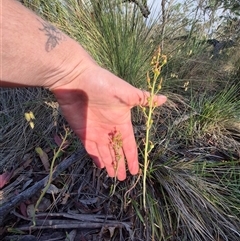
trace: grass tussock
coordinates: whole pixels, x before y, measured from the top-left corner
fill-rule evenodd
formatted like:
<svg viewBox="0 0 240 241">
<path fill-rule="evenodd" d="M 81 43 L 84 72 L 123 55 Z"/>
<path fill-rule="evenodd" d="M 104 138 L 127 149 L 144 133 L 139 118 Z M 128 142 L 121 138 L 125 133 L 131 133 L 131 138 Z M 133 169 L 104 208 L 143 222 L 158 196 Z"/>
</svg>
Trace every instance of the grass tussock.
<svg viewBox="0 0 240 241">
<path fill-rule="evenodd" d="M 162 37 L 156 31 L 161 29 L 156 20 L 148 21 L 144 19 L 138 6 L 133 3 L 118 1 L 88 1 L 84 4 L 80 1 L 71 0 L 63 1 L 33 1 L 23 0 L 24 4 L 55 25 L 82 44 L 100 64 L 137 87 L 147 88 L 146 74 L 151 68 L 150 62 L 154 52 L 159 45 L 163 46 L 162 52 L 167 55 L 168 61 L 161 71 L 163 80 L 161 93 L 168 95 L 168 103 L 155 111 L 152 116 L 153 121 L 150 138 L 154 146 L 150 153 L 145 183 L 146 189 L 145 200 L 143 200 L 143 179 L 141 175 L 133 177 L 129 176 L 125 182 L 115 182 L 106 176 L 105 171 L 99 171 L 86 159 L 70 168 L 52 183 L 62 191 L 55 197 L 47 194 L 43 197 L 51 201 L 45 214 L 50 216 L 71 211 L 80 214 L 91 214 L 94 222 L 96 215 L 105 216 L 105 226 L 92 228 L 90 232 L 78 227 L 75 240 L 82 238 L 89 240 L 145 240 L 180 241 L 185 240 L 238 241 L 240 237 L 240 104 L 239 66 L 240 54 L 238 45 L 221 52 L 218 58 L 213 58 L 212 49 L 201 36 L 193 20 L 191 31 L 185 39 L 179 38 L 178 33 L 185 30 L 183 24 L 170 19 Z M 11 170 L 19 166 L 19 161 L 27 154 L 35 157 L 35 147 L 40 146 L 52 158 L 55 146 L 54 135 L 62 133 L 65 122 L 52 95 L 47 90 L 32 88 L 30 89 L 1 89 L 0 102 L 0 156 L 0 171 Z M 139 149 L 139 159 L 142 170 L 144 168 L 145 118 L 140 107 L 133 110 L 133 122 L 135 134 Z M 77 150 L 81 145 L 72 133 L 69 140 L 70 144 L 59 157 L 58 162 Z M 9 215 L 8 226 L 17 230 L 26 230 L 29 225 L 24 219 Z M 40 158 L 34 157 L 35 170 L 27 178 L 37 181 L 42 174 Z M 23 115 L 30 110 L 35 114 L 34 129 L 30 127 Z M 49 232 L 40 229 L 34 234 L 44 241 Z M 61 220 L 65 225 L 65 231 L 73 225 L 61 216 Z M 4 235 L 10 237 L 13 232 L 10 228 Z M 21 175 L 28 173 L 28 169 L 23 169 Z M 113 185 L 116 191 L 110 195 Z M 107 223 L 108 218 L 112 222 L 112 226 Z M 62 199 L 68 197 L 63 205 Z M 67 235 L 59 231 L 58 235 Z M 58 225 L 60 221 L 52 220 Z M 33 197 L 32 203 L 37 203 Z"/>
</svg>

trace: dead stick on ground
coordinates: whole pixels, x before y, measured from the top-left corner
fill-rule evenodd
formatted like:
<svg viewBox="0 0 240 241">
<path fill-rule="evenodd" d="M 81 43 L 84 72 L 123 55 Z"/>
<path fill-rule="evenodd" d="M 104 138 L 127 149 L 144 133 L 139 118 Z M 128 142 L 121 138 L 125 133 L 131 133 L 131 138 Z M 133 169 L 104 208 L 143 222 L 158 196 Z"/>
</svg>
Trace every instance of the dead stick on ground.
<svg viewBox="0 0 240 241">
<path fill-rule="evenodd" d="M 106 220 L 107 217 L 107 220 L 111 220 L 115 219 L 115 216 L 113 215 L 107 215 L 91 214 L 73 214 L 65 213 L 59 212 L 61 213 L 42 213 L 36 214 L 36 217 L 39 218 L 51 217 L 54 218 L 66 218 L 74 220 L 85 221 L 98 222 L 102 222 Z"/>
<path fill-rule="evenodd" d="M 9 200 L 1 206 L 0 207 L 0 226 L 2 226 L 4 222 L 5 217 L 17 206 L 22 202 L 27 200 L 41 190 L 45 185 L 49 177 L 49 174 L 48 176 L 44 178 L 26 190 L 14 197 Z M 52 176 L 52 180 L 53 180 L 61 173 L 65 170 L 71 165 L 78 161 L 86 156 L 86 152 L 83 148 L 82 150 L 71 156 L 63 161 L 58 165 L 56 167 Z"/>
<path fill-rule="evenodd" d="M 41 230 L 46 229 L 73 229 L 78 228 L 78 229 L 82 228 L 87 229 L 101 228 L 103 227 L 107 228 L 112 227 L 119 228 L 123 228 L 126 226 L 122 223 L 116 224 L 109 223 L 109 224 L 100 223 L 96 223 L 86 222 L 82 223 L 78 222 L 74 223 L 68 223 L 68 221 L 67 220 L 65 224 L 57 224 L 49 225 L 43 226 L 45 225 L 36 226 L 32 227 L 32 230 L 36 230 L 41 229 Z M 26 231 L 29 231 L 29 225 L 24 225 L 26 226 L 20 226 L 19 225 L 18 230 Z"/>
</svg>

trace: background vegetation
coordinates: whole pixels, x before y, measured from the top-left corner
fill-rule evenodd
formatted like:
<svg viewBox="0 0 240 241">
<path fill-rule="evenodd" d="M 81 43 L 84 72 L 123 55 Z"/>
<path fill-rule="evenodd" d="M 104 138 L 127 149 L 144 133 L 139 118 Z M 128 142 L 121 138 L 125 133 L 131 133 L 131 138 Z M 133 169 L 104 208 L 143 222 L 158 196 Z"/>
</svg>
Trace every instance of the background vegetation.
<svg viewBox="0 0 240 241">
<path fill-rule="evenodd" d="M 92 228 L 90 233 L 80 229 L 76 240 L 107 240 L 193 240 L 236 241 L 240 239 L 240 59 L 240 47 L 238 43 L 240 36 L 240 7 L 238 1 L 231 0 L 214 1 L 210 0 L 192 1 L 159 1 L 162 10 L 158 13 L 143 1 L 93 0 L 86 1 L 68 0 L 60 1 L 22 0 L 23 4 L 35 11 L 44 18 L 81 43 L 101 65 L 132 84 L 143 89 L 147 88 L 146 76 L 154 52 L 160 45 L 162 53 L 167 55 L 168 61 L 162 70 L 163 83 L 161 92 L 168 96 L 168 103 L 155 111 L 151 139 L 155 146 L 151 153 L 151 158 L 147 176 L 147 210 L 143 211 L 142 196 L 142 177 L 128 177 L 125 182 L 115 183 L 107 177 L 105 171 L 100 172 L 93 168 L 91 162 L 86 162 L 84 167 L 79 164 L 62 175 L 57 184 L 62 191 L 61 197 L 68 193 L 72 198 L 63 206 L 59 198 L 52 200 L 48 213 L 73 209 L 81 213 L 87 208 L 91 214 L 115 215 L 115 221 L 125 225 L 98 229 Z M 51 157 L 56 144 L 56 136 L 63 132 L 64 120 L 52 95 L 47 90 L 31 88 L 33 89 L 1 89 L 0 102 L 0 168 L 2 173 L 16 169 L 23 161 L 27 154 L 31 156 L 37 168 L 30 168 L 33 172 L 26 177 L 36 180 L 43 167 L 34 150 L 39 145 Z M 145 120 L 140 108 L 133 109 L 133 123 L 139 150 L 139 161 L 143 163 Z M 60 159 L 72 154 L 83 147 L 72 133 L 68 140 L 70 144 L 65 150 Z M 24 113 L 31 111 L 35 114 L 34 129 L 30 128 L 28 123 L 24 118 Z M 21 230 L 18 226 L 23 220 L 16 221 L 13 217 L 8 219 L 8 226 Z M 84 209 L 76 205 L 83 197 L 91 201 L 83 203 Z M 117 185 L 114 195 L 109 198 L 111 185 Z M 213 46 L 213 39 L 226 45 Z M 147 19 L 143 16 L 149 9 L 151 13 Z M 26 175 L 29 169 L 21 170 L 21 175 Z M 41 240 L 42 232 L 37 231 L 36 236 Z M 93 202 L 93 196 L 99 198 Z"/>
</svg>

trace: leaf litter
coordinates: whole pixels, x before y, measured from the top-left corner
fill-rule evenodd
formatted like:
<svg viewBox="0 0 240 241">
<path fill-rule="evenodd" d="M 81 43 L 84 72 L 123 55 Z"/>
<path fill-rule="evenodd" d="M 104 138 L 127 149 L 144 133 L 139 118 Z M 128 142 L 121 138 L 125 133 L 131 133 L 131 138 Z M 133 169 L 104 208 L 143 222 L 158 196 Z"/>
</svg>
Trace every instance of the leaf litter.
<svg viewBox="0 0 240 241">
<path fill-rule="evenodd" d="M 107 240 L 118 237 L 120 234 L 126 237 L 133 237 L 132 225 L 129 219 L 124 216 L 123 212 L 121 195 L 115 195 L 110 198 L 109 194 L 114 181 L 107 176 L 104 170 L 100 170 L 93 166 L 92 162 L 88 157 L 84 157 L 81 161 L 67 167 L 66 171 L 57 176 L 53 181 L 44 197 L 42 207 L 40 204 L 36 217 L 36 227 L 31 227 L 32 218 L 37 197 L 41 194 L 38 190 L 35 194 L 27 199 L 23 196 L 20 204 L 13 209 L 8 217 L 8 224 L 16 230 L 23 232 L 26 236 L 34 233 L 39 240 L 44 240 L 56 232 L 59 234 L 59 230 L 63 230 L 60 237 L 68 237 L 72 239 L 70 234 L 76 231 L 75 240 L 81 240 L 77 237 L 85 238 L 87 240 Z M 10 184 L 5 186 L 2 191 L 10 196 L 4 196 L 3 205 L 9 200 L 14 199 L 15 195 L 21 195 L 33 186 L 32 185 L 46 176 L 45 172 L 41 172 L 43 167 L 46 172 L 46 168 L 42 161 L 42 157 L 46 163 L 49 159 L 42 153 L 46 153 L 42 149 L 38 149 L 38 154 L 42 163 L 42 167 L 27 161 L 27 165 L 15 168 L 20 171 L 15 173 L 16 180 Z M 68 155 L 65 154 L 60 157 L 59 163 L 64 162 Z M 5 240 L 13 234 L 10 228 L 5 236 Z M 19 190 L 17 194 L 11 195 L 14 189 Z M 31 160 L 33 156 L 28 156 Z M 39 159 L 34 160 L 39 163 Z"/>
</svg>

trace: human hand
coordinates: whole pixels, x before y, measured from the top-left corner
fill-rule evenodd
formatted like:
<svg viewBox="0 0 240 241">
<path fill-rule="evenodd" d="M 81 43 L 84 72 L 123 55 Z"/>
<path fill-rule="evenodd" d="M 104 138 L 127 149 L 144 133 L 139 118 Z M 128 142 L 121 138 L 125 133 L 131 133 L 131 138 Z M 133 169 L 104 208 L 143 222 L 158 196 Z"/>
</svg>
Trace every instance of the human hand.
<svg viewBox="0 0 240 241">
<path fill-rule="evenodd" d="M 97 65 L 91 57 L 82 47 L 79 43 L 65 35 L 59 30 L 50 24 L 41 19 L 23 6 L 17 1 L 3 1 L 3 15 L 0 19 L 1 30 L 3 30 L 3 51 L 0 53 L 2 61 L 0 81 L 0 85 L 7 87 L 39 86 L 49 88 L 55 95 L 61 107 L 62 111 L 74 132 L 78 135 L 90 155 L 98 167 L 103 168 L 105 166 L 110 177 L 114 177 L 116 175 L 119 180 L 124 180 L 126 176 L 125 157 L 131 174 L 137 174 L 139 169 L 137 149 L 133 132 L 130 112 L 131 108 L 137 105 L 146 105 L 148 94 L 134 87 Z M 122 145 L 117 154 L 121 157 L 117 162 L 117 169 L 116 166 L 113 145 L 111 142 L 111 134 L 115 131 L 119 133 Z M 160 96 L 154 99 L 158 106 L 162 104 L 166 101 L 166 97 Z"/>
<path fill-rule="evenodd" d="M 73 130 L 81 140 L 92 159 L 99 168 L 106 168 L 109 176 L 114 178 L 115 174 L 120 181 L 126 179 L 126 172 L 125 159 L 126 159 L 129 172 L 134 175 L 138 173 L 139 169 L 137 149 L 131 119 L 131 108 L 138 105 L 144 106 L 148 104 L 147 98 L 150 94 L 136 88 L 104 69 L 95 64 L 84 71 L 80 76 L 75 78 L 71 81 L 61 86 L 53 86 L 49 89 L 55 94 L 63 114 Z M 119 149 L 120 158 L 117 164 L 117 170 L 115 164 L 115 155 L 111 141 L 111 134 L 115 131 L 120 134 L 122 142 L 122 148 Z M 166 100 L 165 96 L 155 96 L 154 101 L 158 106 L 163 104 Z"/>
</svg>

